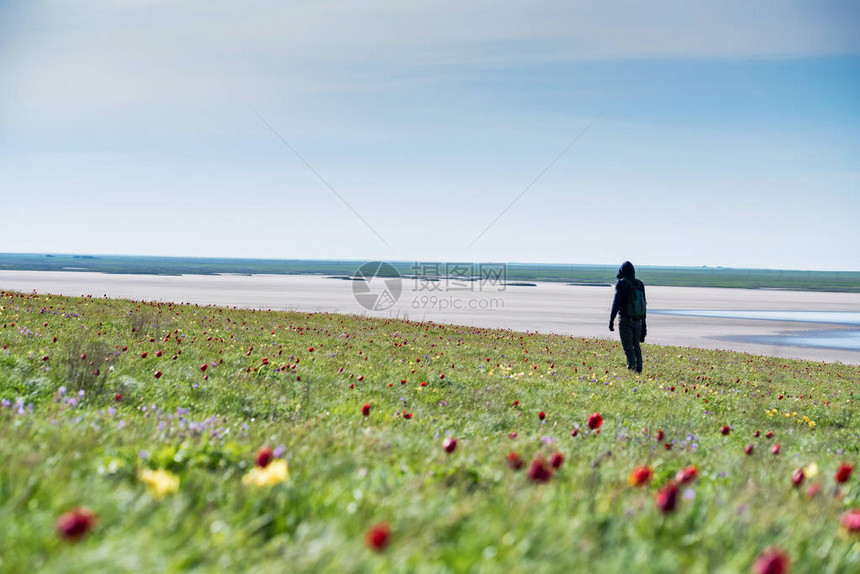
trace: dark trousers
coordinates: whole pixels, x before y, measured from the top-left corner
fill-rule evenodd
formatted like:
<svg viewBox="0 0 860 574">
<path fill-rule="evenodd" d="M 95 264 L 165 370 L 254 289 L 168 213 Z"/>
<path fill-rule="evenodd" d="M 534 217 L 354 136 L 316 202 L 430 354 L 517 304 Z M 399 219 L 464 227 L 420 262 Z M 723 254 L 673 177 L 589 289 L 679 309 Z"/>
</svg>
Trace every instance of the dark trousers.
<svg viewBox="0 0 860 574">
<path fill-rule="evenodd" d="M 626 356 L 628 369 L 634 370 L 641 373 L 643 366 L 640 342 L 642 331 L 642 319 L 633 320 L 628 317 L 621 316 L 619 322 L 619 333 L 622 346 Z"/>
</svg>

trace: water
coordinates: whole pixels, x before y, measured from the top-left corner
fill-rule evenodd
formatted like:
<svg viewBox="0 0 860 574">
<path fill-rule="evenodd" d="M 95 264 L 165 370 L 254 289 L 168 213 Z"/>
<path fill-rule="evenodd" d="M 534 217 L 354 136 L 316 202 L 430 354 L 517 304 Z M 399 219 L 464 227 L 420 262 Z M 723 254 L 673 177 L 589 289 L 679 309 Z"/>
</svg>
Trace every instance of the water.
<svg viewBox="0 0 860 574">
<path fill-rule="evenodd" d="M 648 313 L 697 317 L 708 317 L 728 319 L 739 319 L 834 325 L 860 326 L 860 312 L 846 311 L 774 311 L 736 310 L 667 310 L 651 310 Z M 860 329 L 843 329 L 815 330 L 786 332 L 775 335 L 755 335 L 727 337 L 724 339 L 769 345 L 860 351 Z"/>
<path fill-rule="evenodd" d="M 860 312 L 844 311 L 780 311 L 730 310 L 677 310 L 668 309 L 664 310 L 649 310 L 649 313 L 704 317 L 794 322 L 835 324 L 860 326 Z"/>
</svg>

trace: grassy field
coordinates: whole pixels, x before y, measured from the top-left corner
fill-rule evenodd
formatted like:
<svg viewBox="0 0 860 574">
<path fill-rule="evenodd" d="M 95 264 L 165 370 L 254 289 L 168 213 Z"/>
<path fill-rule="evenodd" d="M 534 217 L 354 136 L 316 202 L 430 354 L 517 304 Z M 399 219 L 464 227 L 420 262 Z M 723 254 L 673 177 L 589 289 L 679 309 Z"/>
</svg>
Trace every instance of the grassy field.
<svg viewBox="0 0 860 574">
<path fill-rule="evenodd" d="M 224 571 L 287 572 L 747 572 L 769 546 L 797 572 L 835 573 L 860 571 L 858 478 L 848 468 L 860 460 L 855 398 L 860 368 L 645 344 L 645 374 L 628 374 L 617 342 L 326 314 L 304 314 L 2 293 L 0 304 L 0 572 Z"/>
<path fill-rule="evenodd" d="M 84 271 L 109 273 L 162 275 L 235 273 L 240 274 L 311 274 L 353 276 L 364 261 L 336 260 L 286 260 L 90 255 L 46 254 L 18 254 L 0 253 L 0 270 L 53 271 Z M 816 291 L 860 292 L 860 272 L 730 268 L 637 266 L 637 276 L 649 285 L 765 289 L 782 289 Z M 391 261 L 392 265 L 402 277 L 464 277 L 476 280 L 544 281 L 591 285 L 614 284 L 619 263 L 612 265 L 588 265 L 509 263 L 462 263 Z"/>
</svg>

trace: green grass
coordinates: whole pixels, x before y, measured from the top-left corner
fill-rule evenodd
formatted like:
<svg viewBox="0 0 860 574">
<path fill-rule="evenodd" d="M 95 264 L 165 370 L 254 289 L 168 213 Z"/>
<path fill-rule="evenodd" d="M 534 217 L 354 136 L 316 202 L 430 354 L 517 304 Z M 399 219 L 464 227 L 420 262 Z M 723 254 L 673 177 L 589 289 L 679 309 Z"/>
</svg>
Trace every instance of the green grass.
<svg viewBox="0 0 860 574">
<path fill-rule="evenodd" d="M 840 530 L 840 514 L 859 505 L 857 476 L 837 490 L 833 475 L 841 462 L 860 463 L 855 393 L 860 368 L 703 350 L 645 345 L 645 374 L 628 374 L 618 342 L 328 314 L 286 313 L 7 293 L 0 296 L 0 395 L 9 405 L 0 406 L 0 572 L 153 571 L 364 572 L 747 572 L 760 551 L 774 544 L 790 555 L 794 572 L 856 572 L 860 567 L 860 537 Z M 291 475 L 289 481 L 260 489 L 242 483 L 263 445 L 282 448 Z M 566 460 L 547 484 L 536 484 L 506 464 L 512 450 L 527 462 L 561 451 Z M 81 505 L 98 514 L 98 524 L 77 544 L 60 539 L 54 527 L 59 515 Z M 663 515 L 655 506 L 654 492 L 690 463 L 698 467 L 698 479 L 681 487 L 677 511 Z M 159 499 L 138 479 L 141 468 L 166 469 L 180 478 L 178 490 Z M 379 521 L 391 525 L 390 544 L 378 553 L 366 547 L 365 532 Z M 654 480 L 644 487 L 628 486 L 628 473 L 642 463 L 655 468 Z M 799 489 L 791 487 L 791 471 L 815 462 L 820 471 Z M 584 424 L 593 411 L 606 419 L 598 434 Z M 446 455 L 441 444 L 448 435 L 458 438 L 457 450 Z M 809 499 L 804 489 L 819 483 L 820 495 Z M 372 404 L 369 418 L 360 413 L 364 403 Z M 743 453 L 747 442 L 756 446 L 751 457 Z"/>
</svg>

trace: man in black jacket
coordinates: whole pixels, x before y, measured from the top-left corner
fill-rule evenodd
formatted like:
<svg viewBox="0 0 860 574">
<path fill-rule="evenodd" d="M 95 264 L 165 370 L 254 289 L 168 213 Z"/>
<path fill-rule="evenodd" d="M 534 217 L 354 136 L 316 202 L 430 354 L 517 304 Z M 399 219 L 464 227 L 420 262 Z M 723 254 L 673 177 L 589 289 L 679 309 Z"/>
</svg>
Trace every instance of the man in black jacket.
<svg viewBox="0 0 860 574">
<path fill-rule="evenodd" d="M 631 318 L 628 312 L 630 299 L 634 293 L 634 289 L 641 289 L 643 301 L 644 303 L 644 285 L 640 280 L 636 279 L 634 266 L 627 260 L 620 267 L 617 276 L 618 281 L 615 288 L 615 294 L 612 306 L 609 327 L 609 331 L 614 331 L 614 323 L 616 315 L 620 315 L 619 324 L 619 335 L 627 360 L 627 368 L 641 374 L 643 366 L 640 343 L 645 341 L 647 327 L 643 309 L 642 317 L 637 319 Z"/>
</svg>

